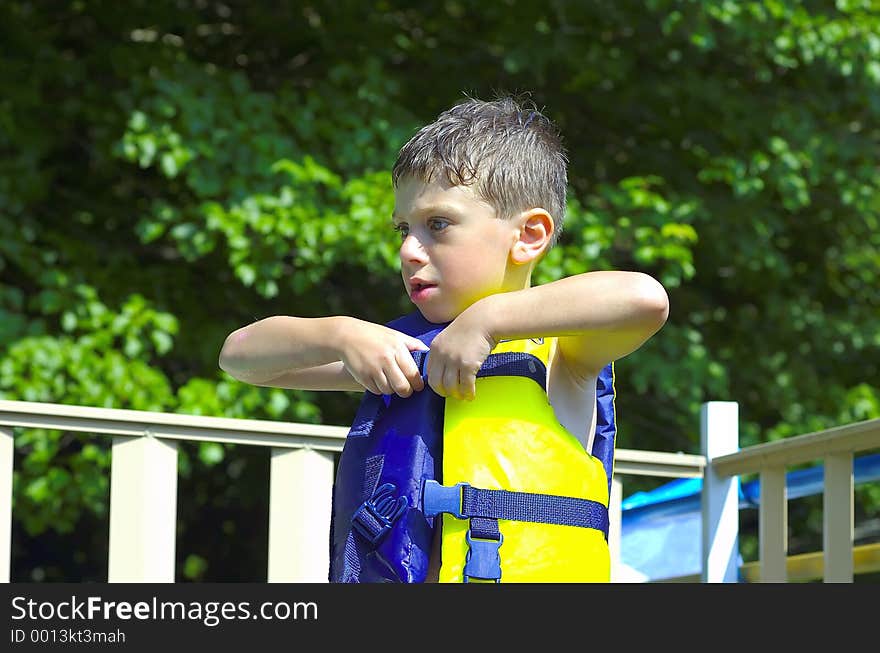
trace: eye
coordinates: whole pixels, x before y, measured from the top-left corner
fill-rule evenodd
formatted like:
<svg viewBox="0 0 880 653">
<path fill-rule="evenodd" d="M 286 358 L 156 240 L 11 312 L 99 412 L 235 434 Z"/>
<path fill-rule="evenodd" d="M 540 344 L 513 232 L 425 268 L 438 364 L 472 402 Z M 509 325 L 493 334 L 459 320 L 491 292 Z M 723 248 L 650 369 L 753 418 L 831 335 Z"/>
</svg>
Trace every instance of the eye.
<svg viewBox="0 0 880 653">
<path fill-rule="evenodd" d="M 433 231 L 441 231 L 449 226 L 449 222 L 443 218 L 438 217 L 429 219 L 428 223 L 429 227 Z"/>
<path fill-rule="evenodd" d="M 409 226 L 405 223 L 401 223 L 393 225 L 393 229 L 398 233 L 401 239 L 403 239 L 408 235 L 409 231 Z"/>
</svg>

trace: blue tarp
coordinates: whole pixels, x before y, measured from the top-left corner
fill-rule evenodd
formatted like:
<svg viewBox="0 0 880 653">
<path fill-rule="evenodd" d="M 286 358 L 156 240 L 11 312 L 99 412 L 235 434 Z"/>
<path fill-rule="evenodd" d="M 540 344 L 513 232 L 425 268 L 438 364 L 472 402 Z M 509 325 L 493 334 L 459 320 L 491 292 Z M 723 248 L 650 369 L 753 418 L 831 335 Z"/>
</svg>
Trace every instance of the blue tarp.
<svg viewBox="0 0 880 653">
<path fill-rule="evenodd" d="M 648 580 L 653 580 L 701 574 L 701 497 L 702 479 L 678 479 L 647 492 L 637 492 L 622 501 L 621 562 L 631 570 L 631 575 Z M 790 500 L 823 492 L 824 465 L 807 468 L 786 473 L 787 496 Z M 854 484 L 880 480 L 880 453 L 856 458 L 853 465 Z M 756 508 L 760 501 L 760 479 L 739 484 L 740 509 Z"/>
</svg>

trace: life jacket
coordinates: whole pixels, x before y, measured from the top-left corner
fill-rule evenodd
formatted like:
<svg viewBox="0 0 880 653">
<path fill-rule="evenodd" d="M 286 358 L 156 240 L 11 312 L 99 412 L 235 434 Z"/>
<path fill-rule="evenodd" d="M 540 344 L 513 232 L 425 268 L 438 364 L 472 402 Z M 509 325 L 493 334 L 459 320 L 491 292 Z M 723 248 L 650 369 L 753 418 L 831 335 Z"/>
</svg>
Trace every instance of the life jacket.
<svg viewBox="0 0 880 653">
<path fill-rule="evenodd" d="M 597 421 L 591 454 L 556 419 L 546 395 L 546 368 L 556 342 L 555 338 L 505 341 L 496 345 L 477 374 L 476 397 L 470 402 L 441 397 L 428 387 L 406 398 L 364 393 L 338 463 L 332 502 L 329 581 L 334 582 L 424 582 L 427 576 L 434 533 L 442 518 L 440 582 L 504 581 L 509 582 L 601 582 L 609 580 L 608 510 L 615 438 L 613 364 L 603 369 L 597 383 Z M 417 310 L 386 325 L 429 344 L 447 324 L 430 323 Z M 424 379 L 430 352 L 411 352 Z"/>
</svg>

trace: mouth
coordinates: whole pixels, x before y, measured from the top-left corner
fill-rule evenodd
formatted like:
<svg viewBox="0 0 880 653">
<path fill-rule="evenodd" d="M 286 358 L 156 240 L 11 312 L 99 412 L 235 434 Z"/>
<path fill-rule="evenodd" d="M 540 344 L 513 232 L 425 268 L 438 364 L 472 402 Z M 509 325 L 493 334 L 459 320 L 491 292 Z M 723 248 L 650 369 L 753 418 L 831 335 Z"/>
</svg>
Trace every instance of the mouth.
<svg viewBox="0 0 880 653">
<path fill-rule="evenodd" d="M 432 289 L 436 288 L 436 284 L 433 284 L 421 281 L 412 281 L 410 284 L 410 298 L 415 302 L 419 302 L 427 299 L 427 298 L 434 293 Z"/>
<path fill-rule="evenodd" d="M 411 292 L 419 291 L 428 288 L 435 287 L 437 284 L 426 281 L 416 276 L 413 276 L 408 278 L 408 284 Z"/>
</svg>

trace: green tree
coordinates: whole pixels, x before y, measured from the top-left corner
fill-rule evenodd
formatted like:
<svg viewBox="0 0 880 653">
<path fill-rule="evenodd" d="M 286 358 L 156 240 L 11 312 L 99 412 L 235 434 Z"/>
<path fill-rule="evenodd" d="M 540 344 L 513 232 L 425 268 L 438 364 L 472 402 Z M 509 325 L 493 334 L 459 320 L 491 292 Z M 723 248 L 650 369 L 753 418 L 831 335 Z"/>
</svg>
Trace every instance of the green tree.
<svg viewBox="0 0 880 653">
<path fill-rule="evenodd" d="M 537 283 L 592 269 L 639 269 L 661 279 L 671 294 L 671 320 L 645 347 L 618 363 L 620 447 L 696 452 L 699 403 L 714 399 L 740 402 L 743 446 L 880 415 L 880 278 L 880 198 L 876 183 L 880 104 L 880 9 L 875 1 L 697 2 L 682 0 L 589 3 L 451 0 L 437 4 L 385 1 L 235 6 L 212 0 L 42 3 L 13 0 L 0 7 L 4 73 L 0 78 L 0 389 L 3 398 L 226 416 L 346 424 L 352 416 L 358 395 L 272 390 L 239 384 L 217 370 L 217 354 L 228 331 L 269 314 L 322 315 L 341 312 L 380 322 L 412 309 L 400 290 L 395 235 L 387 226 L 392 202 L 389 172 L 398 148 L 418 127 L 467 93 L 486 98 L 497 91 L 526 92 L 562 127 L 570 157 L 570 204 L 562 239 L 540 267 Z M 106 518 L 109 450 L 99 439 L 33 430 L 17 438 L 15 574 L 35 578 L 29 544 L 66 536 L 71 560 L 39 569 L 39 578 L 62 579 L 94 556 L 97 539 L 84 525 Z M 182 510 L 179 578 L 221 580 L 262 576 L 265 539 L 240 525 L 244 511 L 265 511 L 265 460 L 240 448 L 205 444 L 183 447 L 181 480 L 204 509 Z M 876 513 L 880 491 L 866 487 L 859 509 Z M 219 518 L 223 537 L 203 525 Z"/>
</svg>

